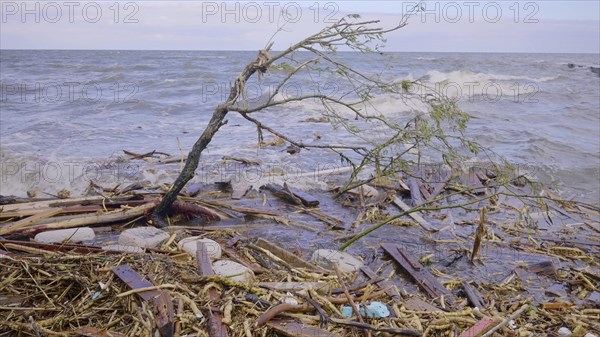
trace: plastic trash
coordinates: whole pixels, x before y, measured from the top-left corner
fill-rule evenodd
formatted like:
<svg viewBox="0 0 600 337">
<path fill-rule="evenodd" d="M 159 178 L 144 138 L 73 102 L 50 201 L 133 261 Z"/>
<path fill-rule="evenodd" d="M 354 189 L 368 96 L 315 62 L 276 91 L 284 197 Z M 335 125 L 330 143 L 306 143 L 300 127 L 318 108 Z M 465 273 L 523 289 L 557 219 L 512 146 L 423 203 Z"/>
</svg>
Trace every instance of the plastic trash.
<svg viewBox="0 0 600 337">
<path fill-rule="evenodd" d="M 366 315 L 365 312 L 365 308 L 363 305 L 359 305 L 359 311 L 362 316 L 366 316 L 369 318 L 384 318 L 389 316 L 390 312 L 386 305 L 381 302 L 375 301 L 366 306 Z M 351 306 L 343 306 L 341 312 L 344 318 L 348 318 L 352 316 L 353 310 Z"/>
</svg>

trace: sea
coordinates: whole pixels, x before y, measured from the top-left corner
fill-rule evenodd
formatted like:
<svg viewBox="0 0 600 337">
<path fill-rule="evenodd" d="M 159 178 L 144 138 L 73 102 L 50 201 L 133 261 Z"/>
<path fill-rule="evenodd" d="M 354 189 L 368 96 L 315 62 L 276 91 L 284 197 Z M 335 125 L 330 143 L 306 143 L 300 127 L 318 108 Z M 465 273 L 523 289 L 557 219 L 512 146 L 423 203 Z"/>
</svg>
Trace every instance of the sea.
<svg viewBox="0 0 600 337">
<path fill-rule="evenodd" d="M 165 153 L 177 159 L 186 154 L 205 128 L 216 106 L 226 99 L 231 85 L 247 64 L 255 59 L 256 51 L 125 51 L 91 50 L 0 50 L 0 123 L 1 195 L 54 194 L 66 188 L 73 195 L 84 194 L 91 181 L 107 188 L 145 181 L 151 186 L 171 183 L 181 168 L 181 160 L 165 164 L 132 159 L 124 150 L 140 154 L 154 153 L 160 157 Z M 461 109 L 471 115 L 467 135 L 564 197 L 595 203 L 600 201 L 600 76 L 591 70 L 600 64 L 599 54 L 443 53 L 364 53 L 340 52 L 334 58 L 367 76 L 378 76 L 387 81 L 419 81 L 457 100 Z M 356 156 L 351 150 L 306 149 L 290 154 L 286 144 L 259 147 L 257 127 L 233 111 L 203 155 L 195 180 L 203 182 L 244 179 L 256 185 L 274 177 L 281 177 L 304 189 L 323 187 L 321 177 L 314 172 L 326 172 L 349 166 L 339 155 Z M 322 118 L 326 110 L 320 101 L 311 99 L 255 112 L 253 118 L 304 144 L 372 146 L 375 140 L 389 136 L 385 130 L 365 123 L 350 133 L 341 122 L 328 123 Z M 319 69 L 297 74 L 282 87 L 277 97 L 293 97 L 320 92 L 342 98 L 350 86 L 322 63 Z M 420 109 L 398 94 L 375 92 L 368 105 L 369 113 L 402 123 L 407 121 Z M 266 73 L 263 78 L 250 80 L 246 94 L 250 107 L 275 90 L 277 81 L 288 74 L 283 66 Z M 223 165 L 223 156 L 244 158 L 261 162 L 260 167 Z M 342 119 L 354 124 L 354 114 L 346 113 Z M 264 143 L 276 138 L 263 130 Z"/>
</svg>

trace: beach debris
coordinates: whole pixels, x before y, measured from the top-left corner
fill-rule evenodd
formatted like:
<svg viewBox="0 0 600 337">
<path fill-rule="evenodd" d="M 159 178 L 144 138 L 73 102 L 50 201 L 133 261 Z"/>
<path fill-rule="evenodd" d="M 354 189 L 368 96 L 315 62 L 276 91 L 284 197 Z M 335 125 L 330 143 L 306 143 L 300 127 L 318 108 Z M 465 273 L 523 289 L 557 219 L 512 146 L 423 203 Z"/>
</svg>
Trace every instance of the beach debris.
<svg viewBox="0 0 600 337">
<path fill-rule="evenodd" d="M 276 290 L 281 291 L 288 291 L 296 292 L 305 290 L 310 288 L 322 294 L 328 293 L 330 289 L 329 285 L 325 282 L 260 282 L 258 286 L 268 289 Z"/>
<path fill-rule="evenodd" d="M 166 232 L 157 228 L 149 226 L 143 227 L 137 227 L 128 229 L 124 231 L 120 234 L 118 239 L 119 245 L 128 246 L 134 246 L 144 248 L 154 248 L 160 245 L 164 242 L 170 238 L 170 235 Z"/>
<path fill-rule="evenodd" d="M 319 249 L 313 252 L 311 260 L 319 266 L 332 271 L 336 264 L 343 273 L 351 273 L 356 272 L 363 266 L 363 262 L 350 254 L 331 249 Z"/>
<path fill-rule="evenodd" d="M 86 241 L 92 241 L 95 237 L 95 233 L 92 228 L 88 227 L 80 227 L 78 228 L 73 228 L 57 230 L 52 230 L 39 233 L 35 235 L 34 240 L 41 243 L 64 243 L 69 242 L 76 243 Z"/>
<path fill-rule="evenodd" d="M 241 264 L 245 266 L 251 270 L 256 274 L 259 274 L 265 272 L 264 268 L 263 268 L 258 264 L 255 262 L 248 260 L 248 258 L 244 257 L 236 251 L 232 249 L 228 248 L 223 248 L 223 250 L 228 257 L 232 260 Z"/>
<path fill-rule="evenodd" d="M 112 244 L 114 245 L 108 245 L 102 246 L 102 249 L 107 251 L 111 251 L 127 253 L 144 253 L 145 249 L 141 247 L 135 246 L 122 245 L 116 244 Z"/>
<path fill-rule="evenodd" d="M 209 256 L 206 243 L 201 242 L 197 242 L 196 259 L 197 270 L 200 276 L 207 277 L 216 274 L 208 257 Z M 222 313 L 214 313 L 210 309 L 206 311 L 208 322 L 208 331 L 210 337 L 228 337 L 227 327 L 224 321 L 225 319 Z M 208 287 L 207 293 L 210 300 L 220 302 L 220 297 L 216 288 L 214 287 Z M 204 317 L 200 313 L 196 313 L 196 318 L 200 318 Z"/>
<path fill-rule="evenodd" d="M 251 185 L 248 181 L 242 180 L 239 181 L 233 182 L 232 181 L 231 186 L 232 190 L 231 199 L 236 200 L 240 200 L 251 188 L 252 190 L 252 183 Z"/>
<path fill-rule="evenodd" d="M 461 283 L 462 286 L 466 296 L 469 301 L 473 307 L 481 309 L 484 309 L 485 307 L 484 301 L 479 291 L 468 282 L 463 280 Z"/>
<path fill-rule="evenodd" d="M 252 166 L 259 166 L 260 164 L 261 163 L 257 161 L 244 158 L 231 156 L 223 156 L 222 159 L 226 161 L 228 160 L 235 161 L 239 162 L 245 165 Z"/>
<path fill-rule="evenodd" d="M 291 266 L 291 267 L 302 268 L 312 271 L 317 272 L 324 272 L 324 270 L 320 268 L 316 265 L 312 263 L 307 261 L 301 257 L 278 246 L 262 238 L 259 238 L 256 243 L 256 247 L 264 249 Z"/>
<path fill-rule="evenodd" d="M 168 291 L 160 290 L 132 269 L 129 265 L 126 264 L 112 269 L 115 274 L 132 289 L 132 291 L 119 294 L 122 297 L 131 294 L 136 294 L 144 300 L 149 302 L 153 307 L 153 311 L 155 315 L 155 323 L 162 337 L 173 336 L 174 320 L 174 312 L 172 298 Z"/>
<path fill-rule="evenodd" d="M 561 336 L 568 337 L 572 335 L 572 331 L 569 328 L 565 327 L 561 327 L 557 332 L 559 336 Z"/>
<path fill-rule="evenodd" d="M 481 207 L 480 212 L 479 223 L 475 233 L 475 236 L 471 253 L 470 259 L 471 263 L 473 263 L 481 245 L 483 239 L 487 232 L 486 221 L 486 207 Z"/>
<path fill-rule="evenodd" d="M 367 184 L 363 184 L 359 186 L 349 190 L 346 192 L 352 194 L 361 195 L 366 198 L 376 198 L 380 195 L 379 191 L 375 188 Z"/>
<path fill-rule="evenodd" d="M 423 197 L 420 186 L 421 186 L 415 177 L 408 177 L 406 183 L 409 188 L 410 193 L 411 197 L 411 205 L 412 207 L 416 207 L 422 205 L 424 202 Z"/>
<path fill-rule="evenodd" d="M 420 212 L 415 211 L 411 211 L 412 207 L 407 204 L 398 197 L 393 195 L 392 202 L 398 207 L 402 210 L 406 212 L 411 212 L 407 215 L 412 218 L 427 231 L 434 232 L 438 230 L 436 228 L 421 216 Z"/>
<path fill-rule="evenodd" d="M 399 303 L 402 299 L 397 287 L 388 280 L 383 279 L 377 276 L 377 275 L 372 269 L 365 265 L 363 265 L 360 269 L 371 281 L 376 283 L 376 285 L 395 301 Z"/>
<path fill-rule="evenodd" d="M 529 264 L 527 268 L 528 268 L 528 270 L 534 273 L 546 276 L 554 277 L 558 274 L 557 273 L 556 269 L 552 260 L 545 260 L 547 261 L 543 261 Z"/>
<path fill-rule="evenodd" d="M 285 321 L 275 320 L 268 323 L 266 325 L 285 336 L 294 337 L 342 337 L 339 334 L 331 332 L 312 326 L 302 323 L 298 323 L 293 321 L 287 320 Z"/>
<path fill-rule="evenodd" d="M 197 243 L 203 243 L 206 247 L 207 253 L 210 260 L 217 260 L 221 258 L 222 254 L 222 249 L 219 243 L 213 240 L 206 238 L 198 236 L 191 236 L 193 237 L 188 237 L 181 240 L 178 243 L 179 248 L 187 252 L 192 257 L 196 258 L 197 248 L 198 247 Z"/>
<path fill-rule="evenodd" d="M 480 320 L 474 325 L 468 329 L 461 333 L 460 337 L 480 337 L 487 333 L 499 323 L 501 319 L 495 318 L 485 318 Z"/>
<path fill-rule="evenodd" d="M 279 185 L 275 184 L 267 184 L 262 186 L 261 188 L 270 191 L 274 195 L 291 203 L 297 205 L 302 205 L 306 207 L 317 207 L 320 201 L 313 196 L 309 194 L 290 187 L 285 183 L 284 183 L 283 187 Z"/>
<path fill-rule="evenodd" d="M 380 244 L 384 250 L 401 266 L 404 271 L 408 273 L 423 291 L 432 298 L 439 298 L 443 296 L 450 303 L 454 302 L 452 294 L 444 286 L 438 282 L 436 278 L 412 256 L 405 250 L 396 245 L 389 243 Z"/>
<path fill-rule="evenodd" d="M 180 195 L 169 214 L 168 231 L 157 231 L 161 239 L 149 249 L 146 244 L 129 245 L 114 244 L 117 235 L 146 226 L 148 212 L 152 210 L 163 189 L 147 186 L 145 190 L 132 189 L 134 185 L 106 189 L 103 196 L 65 199 L 19 199 L 19 204 L 0 205 L 0 230 L 4 230 L 0 243 L 0 329 L 40 335 L 132 336 L 157 334 L 185 336 L 199 334 L 213 337 L 270 335 L 303 336 L 346 336 L 363 332 L 371 335 L 488 337 L 500 335 L 531 336 L 569 331 L 571 336 L 591 336 L 598 328 L 598 279 L 596 256 L 598 252 L 597 222 L 579 208 L 557 203 L 549 207 L 562 216 L 572 215 L 566 226 L 555 226 L 544 231 L 520 221 L 517 210 L 500 202 L 476 202 L 477 209 L 487 208 L 486 264 L 466 264 L 474 226 L 478 226 L 476 208 L 462 210 L 426 211 L 429 226 L 444 215 L 454 216 L 443 229 L 429 231 L 423 227 L 395 227 L 381 250 L 364 245 L 357 248 L 365 262 L 352 255 L 339 260 L 340 251 L 315 252 L 319 259 L 304 259 L 315 249 L 301 244 L 322 244 L 315 237 L 337 236 L 330 230 L 355 219 L 361 208 L 374 201 L 382 210 L 389 205 L 385 195 L 409 195 L 401 188 L 369 181 L 379 194 L 378 200 L 366 200 L 368 193 L 359 198 L 345 195 L 338 208 L 332 208 L 333 199 L 318 194 L 323 209 L 307 207 L 290 188 L 280 187 L 287 196 L 276 201 L 271 191 L 263 188 L 263 200 L 251 197 L 233 200 L 217 186 L 203 185 L 202 191 Z M 73 230 L 92 230 L 97 237 L 82 244 L 61 241 L 54 244 L 27 240 L 48 230 L 43 227 L 54 222 Z M 434 199 L 431 195 L 443 184 L 438 194 L 451 193 L 462 203 L 476 200 L 473 193 L 457 191 L 455 181 L 440 183 L 417 177 L 409 185 L 416 185 L 425 203 Z M 493 183 L 477 174 L 485 188 L 493 194 Z M 418 262 L 421 256 L 436 256 L 427 267 Z M 495 262 L 506 260 L 502 254 L 518 256 L 501 265 Z M 350 257 L 355 260 L 351 269 L 343 270 Z M 413 244 L 424 245 L 425 250 L 412 251 Z M 393 215 L 403 212 L 391 207 L 385 210 Z M 452 203 L 434 201 L 431 205 L 448 206 Z M 457 302 L 453 292 L 467 299 Z M 294 222 L 307 226 L 284 227 Z M 101 222 L 87 224 L 93 217 Z M 528 203 L 531 212 L 540 212 Z M 398 264 L 404 272 L 395 272 Z"/>
<path fill-rule="evenodd" d="M 389 316 L 390 312 L 386 305 L 381 302 L 377 301 L 373 301 L 367 305 L 359 305 L 359 311 L 362 316 L 369 318 L 384 318 Z M 344 306 L 341 310 L 342 316 L 345 318 L 351 318 L 353 310 L 351 306 Z"/>
<path fill-rule="evenodd" d="M 442 312 L 443 310 L 423 300 L 418 297 L 410 297 L 410 298 L 404 301 L 403 302 L 404 308 L 405 306 L 408 310 L 415 311 L 433 313 L 438 312 Z"/>
<path fill-rule="evenodd" d="M 191 183 L 187 188 L 187 195 L 191 197 L 193 197 L 199 194 L 202 189 L 205 188 L 205 184 L 200 182 L 196 182 L 198 183 Z"/>
<path fill-rule="evenodd" d="M 250 269 L 243 265 L 234 261 L 228 260 L 220 260 L 213 262 L 212 267 L 215 274 L 231 279 L 233 281 L 241 283 L 246 283 L 251 282 L 254 278 L 254 273 Z"/>
</svg>

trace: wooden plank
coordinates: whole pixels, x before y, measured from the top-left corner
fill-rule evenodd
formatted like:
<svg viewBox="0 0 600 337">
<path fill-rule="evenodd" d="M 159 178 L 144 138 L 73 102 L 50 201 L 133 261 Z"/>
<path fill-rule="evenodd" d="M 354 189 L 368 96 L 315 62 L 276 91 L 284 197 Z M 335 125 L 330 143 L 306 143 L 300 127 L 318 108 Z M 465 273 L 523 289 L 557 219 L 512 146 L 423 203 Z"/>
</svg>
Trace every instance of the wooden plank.
<svg viewBox="0 0 600 337">
<path fill-rule="evenodd" d="M 432 182 L 431 185 L 433 186 L 433 190 L 430 194 L 429 200 L 435 199 L 444 189 L 446 186 L 452 175 L 451 171 L 447 170 L 443 170 L 444 174 L 442 177 L 440 174 L 440 181 L 438 182 Z"/>
<path fill-rule="evenodd" d="M 62 208 L 53 208 L 35 215 L 30 216 L 15 222 L 11 223 L 8 225 L 5 224 L 0 227 L 0 235 L 3 235 L 25 227 L 29 226 L 38 222 L 46 218 L 48 218 L 58 214 L 62 212 Z"/>
<path fill-rule="evenodd" d="M 59 251 L 62 252 L 73 252 L 83 254 L 97 253 L 112 254 L 121 254 L 120 252 L 112 251 L 105 251 L 98 247 L 80 245 L 70 244 L 50 244 L 40 243 L 33 241 L 6 240 L 5 240 L 0 240 L 0 248 L 9 245 L 17 245 L 35 248 L 55 252 Z"/>
<path fill-rule="evenodd" d="M 197 266 L 198 272 L 201 276 L 205 276 L 214 275 L 214 272 L 212 268 L 212 263 L 209 258 L 208 248 L 206 244 L 202 242 L 197 242 L 196 259 Z"/>
<path fill-rule="evenodd" d="M 421 193 L 426 200 L 432 200 L 431 195 L 426 185 L 422 183 L 418 185 Z"/>
<path fill-rule="evenodd" d="M 405 301 L 404 302 L 404 306 L 409 310 L 415 311 L 430 312 L 444 312 L 441 309 L 417 297 L 411 297 L 411 298 Z"/>
<path fill-rule="evenodd" d="M 24 203 L 12 204 L 0 206 L 0 210 L 3 212 L 20 210 L 41 208 L 45 208 L 53 206 L 55 207 L 59 206 L 60 207 L 65 206 L 69 204 L 76 203 L 83 204 L 86 202 L 108 200 L 102 196 L 95 196 L 89 197 L 90 196 L 86 197 L 66 199 L 55 199 Z"/>
<path fill-rule="evenodd" d="M 318 199 L 311 195 L 307 193 L 291 188 L 286 184 L 284 182 L 284 186 L 282 187 L 276 184 L 267 184 L 260 187 L 269 191 L 274 195 L 290 202 L 293 204 L 301 204 L 307 207 L 317 207 L 320 203 Z"/>
<path fill-rule="evenodd" d="M 201 276 L 209 276 L 214 274 L 208 252 L 207 245 L 201 242 L 197 243 L 196 259 L 198 274 Z M 222 323 L 223 316 L 221 314 L 213 312 L 209 310 L 205 313 L 207 314 L 209 337 L 228 337 L 227 326 Z M 214 287 L 210 287 L 207 292 L 208 295 L 211 300 L 219 303 L 221 299 L 218 292 Z"/>
<path fill-rule="evenodd" d="M 51 210 L 58 209 L 51 207 L 44 208 L 35 208 L 23 210 L 0 212 L 0 219 L 5 219 L 9 218 L 30 216 L 42 213 Z M 89 205 L 85 206 L 73 206 L 63 207 L 61 213 L 82 213 L 98 211 L 104 209 L 99 205 Z"/>
<path fill-rule="evenodd" d="M 501 319 L 495 318 L 484 318 L 468 329 L 461 333 L 459 337 L 480 337 L 489 331 L 499 323 Z"/>
<path fill-rule="evenodd" d="M 420 212 L 414 212 L 407 214 L 422 226 L 425 230 L 430 231 L 437 231 L 438 229 L 434 227 L 420 215 Z M 412 207 L 411 207 L 402 201 L 399 197 L 395 196 L 394 195 L 393 203 L 397 206 L 402 210 L 406 212 L 412 209 Z"/>
<path fill-rule="evenodd" d="M 269 327 L 276 331 L 276 332 L 289 337 L 342 337 L 339 334 L 332 332 L 327 331 L 316 327 L 305 324 L 292 321 L 272 320 L 266 325 Z"/>
<path fill-rule="evenodd" d="M 344 222 L 321 211 L 317 209 L 314 209 L 299 207 L 297 208 L 313 216 L 327 225 L 330 229 L 337 230 L 345 229 Z"/>
<path fill-rule="evenodd" d="M 485 186 L 481 182 L 475 171 L 471 168 L 469 172 L 461 174 L 459 178 L 461 185 L 468 189 L 471 193 L 476 194 L 481 194 L 485 192 Z"/>
<path fill-rule="evenodd" d="M 485 305 L 481 295 L 478 290 L 469 283 L 468 282 L 463 280 L 461 283 L 462 286 L 467 298 L 472 305 L 480 309 L 484 309 Z"/>
<path fill-rule="evenodd" d="M 154 313 L 156 318 L 156 325 L 162 337 L 169 337 L 173 336 L 174 322 L 174 311 L 172 297 L 168 291 L 152 290 L 140 292 L 135 293 L 144 300 L 152 304 Z M 144 288 L 153 286 L 153 284 L 133 270 L 130 266 L 126 264 L 112 269 L 113 272 L 132 289 Z"/>
<path fill-rule="evenodd" d="M 112 269 L 113 273 L 116 275 L 132 289 L 146 288 L 154 286 L 154 285 L 136 272 L 127 264 Z M 149 301 L 156 297 L 160 296 L 160 290 L 148 290 L 150 291 L 139 292 L 136 294 L 145 300 Z"/>
<path fill-rule="evenodd" d="M 233 260 L 245 266 L 253 271 L 254 273 L 259 274 L 264 272 L 264 269 L 259 265 L 255 263 L 249 261 L 238 254 L 235 250 L 228 248 L 223 248 L 223 251 Z"/>
<path fill-rule="evenodd" d="M 297 255 L 290 252 L 260 237 L 255 245 L 259 247 L 265 249 L 269 251 L 292 266 L 299 268 L 304 268 L 313 271 L 327 273 L 329 272 L 303 259 Z"/>
<path fill-rule="evenodd" d="M 450 304 L 455 302 L 451 293 L 441 284 L 437 280 L 433 275 L 405 250 L 401 249 L 396 245 L 388 243 L 382 243 L 381 245 L 384 250 L 390 254 L 395 261 L 407 272 L 424 292 L 431 298 L 436 298 L 443 296 L 447 299 Z"/>
<path fill-rule="evenodd" d="M 389 281 L 385 280 L 375 282 L 380 289 L 387 289 L 386 292 L 387 295 L 394 299 L 395 302 L 398 303 L 402 300 L 402 298 L 397 288 Z M 372 280 L 379 279 L 377 275 L 372 269 L 364 265 L 359 269 Z"/>
<path fill-rule="evenodd" d="M 259 285 L 260 287 L 273 290 L 284 291 L 294 291 L 296 292 L 304 290 L 310 287 L 318 292 L 323 294 L 329 292 L 329 285 L 325 282 L 260 282 Z"/>
<path fill-rule="evenodd" d="M 410 190 L 411 195 L 412 205 L 414 207 L 421 205 L 424 201 L 421 192 L 420 188 L 419 183 L 416 178 L 410 176 L 407 180 L 407 184 Z"/>
<path fill-rule="evenodd" d="M 156 324 L 162 337 L 172 337 L 174 330 L 174 313 L 173 300 L 169 292 L 170 291 L 163 290 L 158 297 L 154 298 L 152 301 L 154 312 L 156 319 Z"/>
<path fill-rule="evenodd" d="M 101 214 L 79 215 L 74 215 L 59 217 L 55 217 L 48 219 L 42 220 L 40 224 L 35 225 L 19 230 L 13 230 L 8 233 L 31 234 L 44 230 L 70 228 L 88 225 L 114 222 L 128 219 L 142 215 L 156 206 L 155 202 L 147 202 L 146 204 L 128 209 L 120 209 Z"/>
</svg>

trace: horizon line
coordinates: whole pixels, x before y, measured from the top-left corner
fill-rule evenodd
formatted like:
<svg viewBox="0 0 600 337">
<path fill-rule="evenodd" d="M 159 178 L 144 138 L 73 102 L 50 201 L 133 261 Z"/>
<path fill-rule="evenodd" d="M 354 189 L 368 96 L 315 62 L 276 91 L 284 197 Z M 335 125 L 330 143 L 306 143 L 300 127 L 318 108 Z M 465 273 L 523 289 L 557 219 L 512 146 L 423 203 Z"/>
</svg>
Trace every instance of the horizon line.
<svg viewBox="0 0 600 337">
<path fill-rule="evenodd" d="M 201 52 L 257 52 L 261 49 L 227 50 L 229 49 L 69 49 L 55 48 L 51 49 L 41 48 L 30 48 L 26 49 L 20 48 L 0 48 L 0 52 L 5 51 L 159 51 L 163 52 L 168 51 Z M 458 53 L 501 54 L 570 54 L 575 55 L 579 54 L 594 55 L 600 55 L 600 50 L 597 52 L 539 52 L 517 51 L 436 51 L 409 51 L 387 50 L 385 51 L 372 51 L 376 54 L 384 53 Z M 347 50 L 349 51 L 335 51 L 338 53 L 360 53 L 362 52 L 353 51 Z"/>
</svg>

